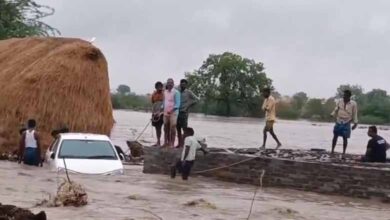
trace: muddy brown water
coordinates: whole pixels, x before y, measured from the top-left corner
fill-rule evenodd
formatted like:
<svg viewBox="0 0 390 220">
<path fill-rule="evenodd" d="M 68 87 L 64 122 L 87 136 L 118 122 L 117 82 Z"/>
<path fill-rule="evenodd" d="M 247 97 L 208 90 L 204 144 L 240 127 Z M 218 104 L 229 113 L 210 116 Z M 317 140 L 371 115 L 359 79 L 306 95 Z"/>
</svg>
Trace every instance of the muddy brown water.
<svg viewBox="0 0 390 220">
<path fill-rule="evenodd" d="M 126 166 L 126 175 L 114 177 L 104 176 L 71 175 L 71 179 L 81 184 L 86 188 L 89 198 L 89 205 L 80 208 L 68 207 L 49 208 L 45 207 L 33 207 L 39 202 L 54 194 L 64 175 L 53 172 L 46 166 L 42 168 L 30 167 L 11 162 L 0 162 L 0 183 L 1 189 L 0 202 L 12 204 L 31 209 L 36 212 L 44 209 L 50 219 L 151 219 L 162 219 L 166 220 L 183 219 L 217 220 L 228 219 L 247 219 L 248 214 L 253 194 L 256 189 L 254 186 L 222 182 L 202 177 L 193 177 L 187 183 L 179 179 L 171 180 L 168 176 L 143 174 L 141 166 Z M 273 220 L 278 219 L 305 219 L 309 220 L 324 219 L 368 219 L 390 219 L 390 205 L 371 200 L 363 200 L 352 198 L 322 195 L 318 194 L 285 189 L 270 188 L 258 189 L 251 219 Z M 243 136 L 242 141 L 236 140 L 237 145 L 244 145 L 253 141 L 253 145 L 257 144 L 255 136 L 250 140 L 246 131 L 252 132 L 257 125 L 246 122 L 244 127 L 242 122 L 206 121 L 202 118 L 193 118 L 191 122 L 197 129 L 200 135 L 206 135 L 210 144 L 227 143 L 222 135 L 235 132 L 229 129 L 242 127 L 242 129 L 235 131 Z M 127 138 L 134 138 L 137 134 L 136 130 L 133 135 L 130 128 L 142 130 L 148 115 L 144 113 L 124 112 L 115 112 L 117 123 L 112 136 L 115 143 L 122 145 Z M 184 204 L 199 199 L 203 199 L 212 205 L 188 206 Z M 207 132 L 219 127 L 215 123 L 221 123 L 225 125 L 223 130 L 212 134 Z M 142 139 L 148 142 L 153 140 L 150 128 Z M 247 123 L 251 128 L 245 129 Z M 210 129 L 203 131 L 202 128 Z"/>
<path fill-rule="evenodd" d="M 225 148 L 234 147 L 238 148 L 259 147 L 262 145 L 262 130 L 265 122 L 259 119 L 247 118 L 230 118 L 190 114 L 189 125 L 195 129 L 196 134 L 206 138 L 207 142 L 210 147 L 220 147 Z M 284 148 L 295 149 L 301 149 L 320 148 L 330 150 L 333 133 L 333 124 L 329 123 L 321 123 L 302 121 L 285 121 L 279 120 L 275 125 L 275 131 L 282 143 Z M 114 116 L 117 122 L 112 134 L 113 141 L 121 146 L 125 146 L 124 140 L 131 138 L 136 138 L 146 125 L 151 116 L 149 113 L 125 111 L 115 111 Z M 366 149 L 368 139 L 366 125 L 360 125 L 365 128 L 356 129 L 352 134 L 347 151 L 347 153 L 360 154 L 364 154 Z M 152 128 L 150 125 L 140 139 L 148 143 L 155 143 L 155 136 L 152 132 Z M 382 129 L 389 129 L 389 130 L 380 130 L 379 134 L 388 140 L 390 140 L 390 127 L 384 125 Z M 271 148 L 277 147 L 275 142 L 270 136 L 266 147 Z M 340 138 L 336 151 L 342 152 L 342 141 Z"/>
</svg>

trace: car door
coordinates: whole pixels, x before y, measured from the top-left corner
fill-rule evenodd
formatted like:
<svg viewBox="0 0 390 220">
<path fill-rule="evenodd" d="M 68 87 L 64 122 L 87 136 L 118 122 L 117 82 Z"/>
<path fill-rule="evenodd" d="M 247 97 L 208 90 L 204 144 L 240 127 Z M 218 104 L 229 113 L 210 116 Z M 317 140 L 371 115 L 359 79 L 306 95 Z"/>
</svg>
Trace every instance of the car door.
<svg viewBox="0 0 390 220">
<path fill-rule="evenodd" d="M 60 138 L 57 138 L 48 149 L 46 155 L 46 161 L 50 164 L 48 165 L 52 165 L 54 162 L 55 158 L 57 154 L 58 148 L 60 142 Z"/>
</svg>

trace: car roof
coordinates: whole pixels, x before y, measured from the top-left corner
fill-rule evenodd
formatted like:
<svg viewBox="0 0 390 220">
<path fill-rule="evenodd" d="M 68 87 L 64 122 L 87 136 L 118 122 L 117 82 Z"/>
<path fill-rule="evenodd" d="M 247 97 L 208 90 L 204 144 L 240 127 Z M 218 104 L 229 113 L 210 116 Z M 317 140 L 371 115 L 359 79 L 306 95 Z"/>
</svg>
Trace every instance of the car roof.
<svg viewBox="0 0 390 220">
<path fill-rule="evenodd" d="M 63 133 L 61 134 L 60 135 L 60 139 L 65 140 L 93 140 L 106 141 L 110 141 L 110 139 L 108 136 L 99 134 L 81 133 Z"/>
</svg>

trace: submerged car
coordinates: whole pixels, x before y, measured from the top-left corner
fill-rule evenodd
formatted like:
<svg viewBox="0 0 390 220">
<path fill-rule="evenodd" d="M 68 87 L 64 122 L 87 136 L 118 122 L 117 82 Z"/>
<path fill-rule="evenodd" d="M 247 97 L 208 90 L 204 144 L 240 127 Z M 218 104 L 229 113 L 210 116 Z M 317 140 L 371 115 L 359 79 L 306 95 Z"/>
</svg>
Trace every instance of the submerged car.
<svg viewBox="0 0 390 220">
<path fill-rule="evenodd" d="M 92 134 L 74 133 L 66 133 L 58 135 L 59 136 L 48 150 L 46 156 L 46 160 L 52 168 L 60 172 L 67 171 L 72 173 L 91 174 L 120 175 L 124 173 L 123 165 L 117 151 L 109 138 L 105 135 Z"/>
</svg>

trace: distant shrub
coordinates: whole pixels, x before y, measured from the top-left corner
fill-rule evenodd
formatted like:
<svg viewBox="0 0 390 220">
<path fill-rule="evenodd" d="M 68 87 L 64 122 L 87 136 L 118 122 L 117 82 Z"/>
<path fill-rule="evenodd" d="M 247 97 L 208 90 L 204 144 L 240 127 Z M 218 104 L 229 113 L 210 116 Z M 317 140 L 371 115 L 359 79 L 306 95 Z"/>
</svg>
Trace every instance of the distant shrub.
<svg viewBox="0 0 390 220">
<path fill-rule="evenodd" d="M 365 115 L 360 117 L 360 123 L 364 124 L 381 125 L 386 123 L 386 119 L 379 117 L 371 115 Z"/>
<path fill-rule="evenodd" d="M 281 109 L 277 112 L 277 116 L 282 119 L 298 119 L 300 115 L 299 111 L 295 109 Z"/>
</svg>

